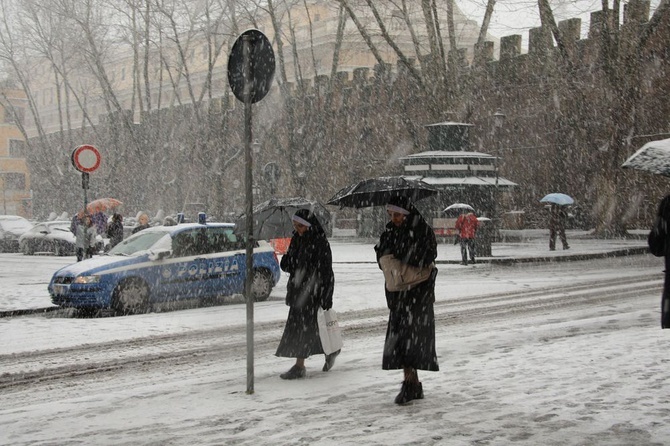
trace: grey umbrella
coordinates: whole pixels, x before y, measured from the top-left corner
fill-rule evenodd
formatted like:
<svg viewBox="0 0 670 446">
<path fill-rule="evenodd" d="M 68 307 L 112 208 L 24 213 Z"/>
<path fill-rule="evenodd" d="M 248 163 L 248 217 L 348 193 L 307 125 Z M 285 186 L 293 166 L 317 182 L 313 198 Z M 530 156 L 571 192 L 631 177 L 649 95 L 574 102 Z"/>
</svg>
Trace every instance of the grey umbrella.
<svg viewBox="0 0 670 446">
<path fill-rule="evenodd" d="M 670 177 L 670 139 L 665 139 L 649 142 L 644 145 L 624 162 L 621 167 L 626 168 L 631 168 L 665 176 Z"/>
<path fill-rule="evenodd" d="M 293 226 L 291 218 L 298 209 L 308 209 L 312 211 L 318 219 L 326 234 L 330 234 L 330 212 L 319 202 L 300 197 L 293 197 L 291 198 L 273 198 L 256 206 L 253 211 L 253 217 L 254 237 L 258 240 L 267 240 L 291 237 L 293 233 Z M 236 233 L 241 234 L 246 233 L 246 215 L 241 215 L 236 222 Z"/>
</svg>

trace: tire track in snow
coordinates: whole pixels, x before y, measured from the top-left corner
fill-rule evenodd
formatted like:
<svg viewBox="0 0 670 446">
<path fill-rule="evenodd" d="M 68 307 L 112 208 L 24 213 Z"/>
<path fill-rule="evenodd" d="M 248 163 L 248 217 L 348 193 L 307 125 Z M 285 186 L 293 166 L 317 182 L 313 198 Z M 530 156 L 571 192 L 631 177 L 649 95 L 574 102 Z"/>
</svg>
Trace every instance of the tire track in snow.
<svg viewBox="0 0 670 446">
<path fill-rule="evenodd" d="M 246 328 L 243 323 L 233 326 L 175 334 L 147 336 L 130 340 L 88 344 L 72 347 L 36 351 L 0 356 L 0 362 L 3 366 L 0 376 L 0 392 L 15 390 L 28 386 L 51 385 L 58 382 L 76 380 L 86 376 L 99 375 L 157 367 L 213 361 L 231 355 L 246 355 Z M 447 325 L 476 323 L 484 319 L 511 319 L 567 307 L 583 307 L 611 303 L 636 297 L 643 293 L 661 293 L 663 281 L 655 274 L 638 277 L 609 280 L 598 280 L 518 292 L 494 293 L 477 296 L 471 296 L 435 302 L 436 325 Z M 388 309 L 370 309 L 339 313 L 345 339 L 354 339 L 384 333 Z M 254 347 L 256 351 L 271 351 L 279 341 L 284 324 L 284 320 L 255 324 Z"/>
</svg>

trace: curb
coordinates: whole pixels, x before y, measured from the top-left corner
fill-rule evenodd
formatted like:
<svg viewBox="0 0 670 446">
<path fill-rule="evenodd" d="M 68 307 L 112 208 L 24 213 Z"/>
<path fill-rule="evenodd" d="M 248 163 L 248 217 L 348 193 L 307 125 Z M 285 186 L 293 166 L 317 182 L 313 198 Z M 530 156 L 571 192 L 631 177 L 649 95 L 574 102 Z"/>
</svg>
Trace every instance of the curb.
<svg viewBox="0 0 670 446">
<path fill-rule="evenodd" d="M 61 309 L 60 307 L 55 306 L 49 307 L 30 309 L 22 309 L 14 310 L 0 311 L 0 318 L 12 317 L 17 316 L 30 315 L 40 313 L 46 313 Z"/>
<path fill-rule="evenodd" d="M 649 253 L 649 247 L 637 247 L 635 248 L 625 248 L 599 253 L 590 253 L 569 255 L 557 256 L 533 257 L 519 257 L 497 258 L 491 258 L 487 260 L 493 264 L 508 264 L 519 263 L 542 262 L 553 262 L 576 261 L 607 258 L 612 257 L 620 257 L 632 255 L 639 255 Z M 486 261 L 486 258 L 481 261 Z"/>
</svg>

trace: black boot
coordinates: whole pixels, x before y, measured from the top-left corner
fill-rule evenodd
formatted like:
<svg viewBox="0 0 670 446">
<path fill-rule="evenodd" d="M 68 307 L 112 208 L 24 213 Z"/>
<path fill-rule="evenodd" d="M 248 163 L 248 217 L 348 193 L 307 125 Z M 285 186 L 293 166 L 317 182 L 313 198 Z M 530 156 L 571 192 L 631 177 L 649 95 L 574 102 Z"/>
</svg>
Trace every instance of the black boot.
<svg viewBox="0 0 670 446">
<path fill-rule="evenodd" d="M 402 384 L 401 390 L 395 399 L 395 404 L 405 404 L 415 399 L 423 399 L 424 397 L 422 388 L 422 384 L 419 382 L 410 382 L 404 381 Z"/>
<path fill-rule="evenodd" d="M 288 371 L 279 375 L 281 379 L 289 380 L 300 379 L 305 377 L 306 375 L 306 371 L 305 367 L 299 367 L 295 365 Z"/>
<path fill-rule="evenodd" d="M 326 372 L 330 370 L 334 365 L 335 364 L 335 360 L 340 353 L 342 351 L 340 350 L 337 351 L 327 355 L 325 355 L 325 363 L 322 369 L 322 371 Z"/>
</svg>

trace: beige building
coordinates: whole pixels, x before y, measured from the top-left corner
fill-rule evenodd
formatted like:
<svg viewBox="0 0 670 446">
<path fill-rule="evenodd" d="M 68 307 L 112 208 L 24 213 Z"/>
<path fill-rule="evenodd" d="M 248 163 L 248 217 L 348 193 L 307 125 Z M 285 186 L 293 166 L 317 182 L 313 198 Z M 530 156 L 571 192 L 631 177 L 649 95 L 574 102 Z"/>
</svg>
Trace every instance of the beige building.
<svg viewBox="0 0 670 446">
<path fill-rule="evenodd" d="M 326 0 L 307 0 L 308 14 L 302 2 L 293 2 L 291 10 L 277 10 L 277 16 L 282 28 L 283 58 L 288 82 L 294 84 L 300 79 L 311 84 L 316 77 L 331 74 L 339 19 L 339 3 Z M 170 39 L 164 39 L 162 53 L 151 54 L 149 71 L 152 109 L 191 103 L 190 92 L 199 99 L 205 85 L 208 71 L 208 47 L 204 35 L 182 36 L 182 51 L 167 46 Z M 31 82 L 41 123 L 46 134 L 61 131 L 61 125 L 72 128 L 97 124 L 101 116 L 105 116 L 109 109 L 104 103 L 99 81 L 86 70 L 69 70 L 70 76 L 77 72 L 77 77 L 69 79 L 69 84 L 78 90 L 76 96 L 61 91 L 60 99 L 69 97 L 69 113 L 65 114 L 65 103 L 58 104 L 58 92 L 52 71 L 46 63 L 36 64 Z M 428 39 L 419 2 L 407 2 L 409 19 L 413 25 L 411 32 L 402 12 L 394 9 L 393 2 L 377 4 L 387 31 L 407 58 L 417 60 L 419 56 L 429 53 Z M 130 47 L 117 47 L 114 56 L 107 59 L 104 65 L 107 79 L 122 110 L 132 111 L 136 123 L 141 121 L 138 92 L 145 93 L 142 75 L 133 75 L 133 55 Z M 352 20 L 347 18 L 337 64 L 336 71 L 347 73 L 350 79 L 357 68 L 373 68 L 378 63 Z M 368 31 L 383 60 L 392 67 L 396 68 L 397 54 L 384 40 L 374 17 L 363 1 L 357 9 L 356 2 L 351 2 L 360 22 Z M 454 15 L 457 46 L 464 50 L 465 57 L 471 61 L 474 46 L 479 33 L 479 25 L 466 17 L 456 8 Z M 220 54 L 212 71 L 212 98 L 220 97 L 228 92 L 227 73 L 227 54 Z M 268 15 L 260 12 L 246 26 L 242 23 L 240 29 L 257 28 L 264 32 L 275 45 L 275 52 L 278 58 L 274 30 Z M 445 50 L 449 50 L 449 40 L 446 28 L 446 1 L 438 0 L 438 12 L 442 25 L 441 33 Z M 36 126 L 29 115 L 27 124 L 28 134 L 33 137 L 36 133 Z M 275 88 L 280 78 L 278 64 L 275 76 Z M 72 62 L 84 66 L 84 61 L 77 62 L 76 55 Z M 185 80 L 187 70 L 190 81 Z M 244 17 L 237 17 L 243 23 Z"/>
<path fill-rule="evenodd" d="M 3 90 L 1 94 L 3 99 L 0 103 L 0 193 L 2 194 L 0 204 L 0 212 L 5 215 L 18 215 L 28 218 L 32 218 L 30 177 L 25 156 L 25 141 L 16 124 L 17 119 L 22 120 L 25 107 L 25 94 L 18 90 Z M 5 105 L 11 103 L 11 107 Z"/>
</svg>

